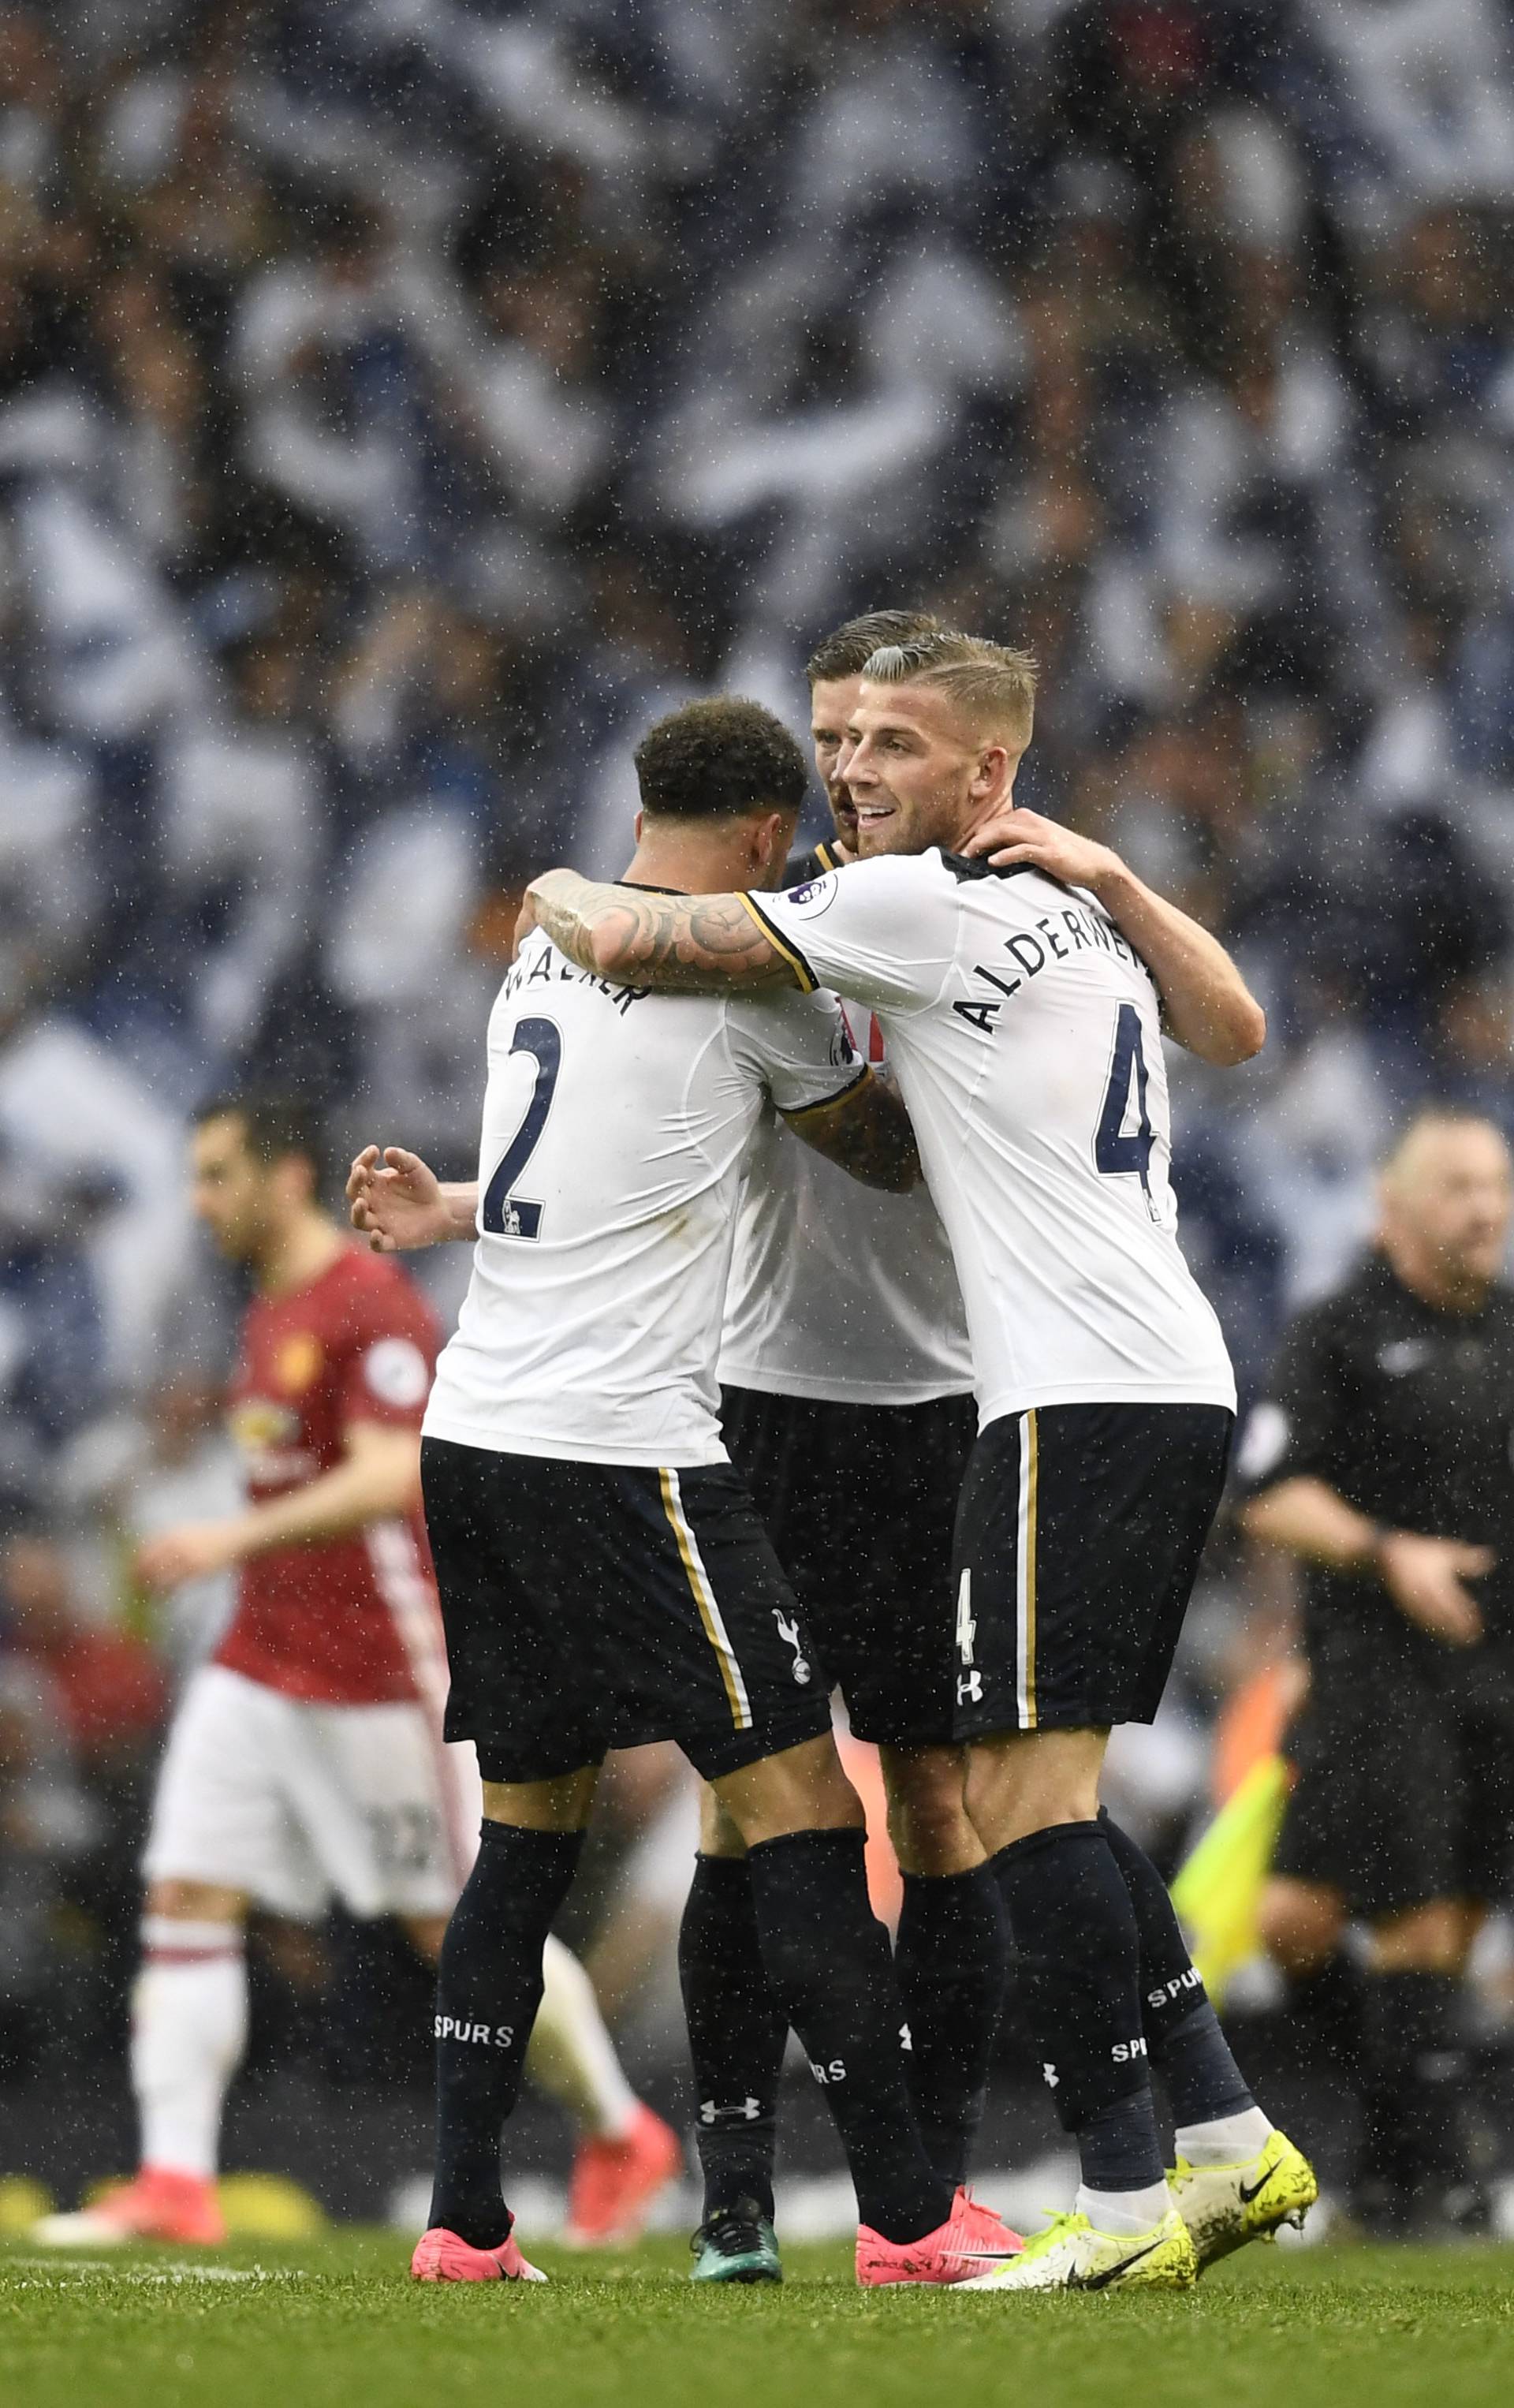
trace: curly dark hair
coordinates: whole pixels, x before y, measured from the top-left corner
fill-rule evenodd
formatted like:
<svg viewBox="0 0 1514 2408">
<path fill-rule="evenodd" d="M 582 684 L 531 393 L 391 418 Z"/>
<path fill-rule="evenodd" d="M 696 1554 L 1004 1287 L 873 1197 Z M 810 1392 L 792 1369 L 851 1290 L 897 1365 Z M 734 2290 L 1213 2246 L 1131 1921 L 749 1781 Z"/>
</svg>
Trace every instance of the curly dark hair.
<svg viewBox="0 0 1514 2408">
<path fill-rule="evenodd" d="M 811 687 L 818 683 L 860 676 L 869 657 L 882 646 L 907 643 L 943 630 L 943 623 L 936 614 L 922 610 L 879 609 L 860 615 L 843 624 L 821 640 L 807 663 L 807 677 Z"/>
<path fill-rule="evenodd" d="M 756 702 L 734 696 L 692 703 L 667 715 L 648 731 L 634 754 L 642 808 L 650 815 L 664 818 L 739 817 L 766 810 L 798 810 L 807 794 L 808 772 L 795 738 L 776 716 Z"/>
</svg>

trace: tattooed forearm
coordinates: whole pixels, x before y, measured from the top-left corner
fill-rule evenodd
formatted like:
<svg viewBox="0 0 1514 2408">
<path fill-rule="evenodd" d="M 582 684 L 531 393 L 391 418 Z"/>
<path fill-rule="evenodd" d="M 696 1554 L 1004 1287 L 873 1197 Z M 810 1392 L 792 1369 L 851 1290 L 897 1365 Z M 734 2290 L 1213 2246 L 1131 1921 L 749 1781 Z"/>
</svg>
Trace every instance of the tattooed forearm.
<svg viewBox="0 0 1514 2408">
<path fill-rule="evenodd" d="M 729 989 L 754 990 L 799 983 L 795 972 L 735 895 L 685 897 L 591 882 L 571 871 L 554 869 L 534 882 L 527 895 L 535 920 L 563 953 L 585 969 L 629 985 L 664 992 L 717 993 Z"/>
</svg>

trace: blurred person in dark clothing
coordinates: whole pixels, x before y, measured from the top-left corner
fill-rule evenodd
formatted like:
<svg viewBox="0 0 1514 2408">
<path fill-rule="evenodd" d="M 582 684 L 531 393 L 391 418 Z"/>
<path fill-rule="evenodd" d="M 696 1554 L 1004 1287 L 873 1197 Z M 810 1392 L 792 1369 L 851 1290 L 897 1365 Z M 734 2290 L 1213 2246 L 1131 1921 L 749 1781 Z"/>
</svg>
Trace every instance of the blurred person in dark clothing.
<svg viewBox="0 0 1514 2408">
<path fill-rule="evenodd" d="M 1490 1907 L 1507 1895 L 1514 1830 L 1514 1299 L 1500 1278 L 1514 1201 L 1509 1146 L 1492 1122 L 1444 1107 L 1422 1112 L 1401 1136 L 1383 1169 L 1377 1243 L 1345 1284 L 1295 1320 L 1239 1449 L 1245 1530 L 1297 1557 L 1305 1568 L 1303 1641 L 1311 1687 L 1286 1745 L 1297 1770 L 1262 1913 L 1265 1942 L 1287 1971 L 1307 1978 L 1335 1956 L 1349 1918 L 1368 1928 L 1361 2038 L 1364 2128 L 1353 2205 L 1369 2229 L 1390 2233 L 1476 2216 L 1463 2115 L 1466 2064 L 1460 2026 L 1461 1985 L 1471 1944 Z"/>
<path fill-rule="evenodd" d="M 146 1642 L 116 1624 L 93 1621 L 81 1606 L 67 1552 L 45 1523 L 21 1518 L 0 1546 L 0 1693 L 20 1714 L 21 1780 L 12 1803 L 21 1820 L 21 1856 L 0 1888 L 17 1888 L 39 1918 L 38 1940 L 45 1940 L 51 1903 L 64 1903 L 76 1919 L 93 1979 L 74 1980 L 68 2013 L 112 2019 L 112 2009 L 123 1998 L 136 1951 L 136 1864 L 146 1828 L 149 1787 L 166 1701 L 164 1675 Z"/>
<path fill-rule="evenodd" d="M 50 1999 L 57 1978 L 53 1924 L 66 1868 L 92 1835 L 93 1818 L 50 1737 L 24 1678 L 16 1679 L 14 1664 L 0 1653 L 0 2082 L 32 2062 L 41 2039 Z"/>
</svg>

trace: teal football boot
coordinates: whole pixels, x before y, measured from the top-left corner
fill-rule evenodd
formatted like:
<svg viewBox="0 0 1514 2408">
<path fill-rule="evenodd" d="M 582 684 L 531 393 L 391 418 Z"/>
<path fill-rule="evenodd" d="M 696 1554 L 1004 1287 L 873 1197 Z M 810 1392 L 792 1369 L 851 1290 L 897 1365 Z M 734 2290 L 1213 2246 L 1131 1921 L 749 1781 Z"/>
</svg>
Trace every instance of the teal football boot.
<svg viewBox="0 0 1514 2408">
<path fill-rule="evenodd" d="M 697 2230 L 690 2246 L 697 2258 L 690 2278 L 696 2283 L 737 2284 L 781 2283 L 784 2277 L 774 2226 L 750 2198 L 744 2198 L 709 2216 Z"/>
</svg>

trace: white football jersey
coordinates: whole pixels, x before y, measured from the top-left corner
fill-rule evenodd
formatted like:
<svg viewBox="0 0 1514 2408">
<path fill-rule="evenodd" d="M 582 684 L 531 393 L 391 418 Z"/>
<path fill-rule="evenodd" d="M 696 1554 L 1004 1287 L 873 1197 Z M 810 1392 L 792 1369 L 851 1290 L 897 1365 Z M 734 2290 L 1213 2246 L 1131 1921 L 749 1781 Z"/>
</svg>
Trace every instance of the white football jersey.
<svg viewBox="0 0 1514 2408">
<path fill-rule="evenodd" d="M 794 1137 L 770 1111 L 750 1155 L 739 1212 L 720 1365 L 721 1385 L 845 1403 L 910 1405 L 972 1391 L 974 1374 L 959 1283 L 944 1228 L 926 1187 L 897 1196 L 864 1187 Z M 865 1007 L 842 1003 L 854 1042 L 876 1074 L 888 1075 L 878 1021 Z"/>
<path fill-rule="evenodd" d="M 824 982 L 877 1010 L 961 1277 L 983 1424 L 1030 1408 L 1077 1402 L 1198 1402 L 1235 1408 L 1235 1382 L 1218 1322 L 1178 1249 L 1170 1171 L 1170 1127 L 1158 996 L 1150 974 L 1097 900 L 1031 869 L 996 873 L 934 850 L 921 857 L 874 857 L 787 892 L 745 898 L 809 988 Z"/>
<path fill-rule="evenodd" d="M 501 1452 L 676 1469 L 727 1460 L 719 1427 L 716 1364 L 743 1162 L 767 1103 L 795 1112 L 832 1102 L 865 1075 L 833 996 L 792 994 L 757 999 L 664 996 L 609 983 L 574 967 L 536 929 L 506 978 L 491 1014 L 479 1168 L 478 1237 L 458 1330 L 442 1353 L 423 1426 L 426 1435 Z"/>
</svg>

